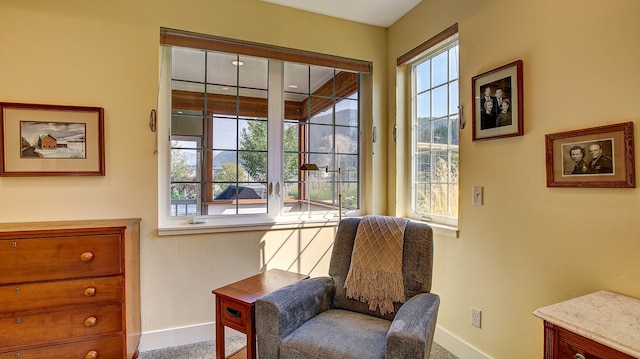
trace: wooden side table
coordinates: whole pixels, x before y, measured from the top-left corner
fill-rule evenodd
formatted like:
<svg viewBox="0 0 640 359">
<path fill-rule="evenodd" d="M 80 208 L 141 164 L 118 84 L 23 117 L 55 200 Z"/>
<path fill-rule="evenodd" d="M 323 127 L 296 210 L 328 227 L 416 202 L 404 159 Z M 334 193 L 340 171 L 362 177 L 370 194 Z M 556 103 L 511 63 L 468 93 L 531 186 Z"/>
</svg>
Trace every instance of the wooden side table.
<svg viewBox="0 0 640 359">
<path fill-rule="evenodd" d="M 256 359 L 256 334 L 254 322 L 255 318 L 254 304 L 257 299 L 280 288 L 308 278 L 310 276 L 277 269 L 273 269 L 211 291 L 216 297 L 216 358 L 225 358 L 225 343 L 224 326 L 229 327 L 247 335 L 247 358 Z"/>
</svg>

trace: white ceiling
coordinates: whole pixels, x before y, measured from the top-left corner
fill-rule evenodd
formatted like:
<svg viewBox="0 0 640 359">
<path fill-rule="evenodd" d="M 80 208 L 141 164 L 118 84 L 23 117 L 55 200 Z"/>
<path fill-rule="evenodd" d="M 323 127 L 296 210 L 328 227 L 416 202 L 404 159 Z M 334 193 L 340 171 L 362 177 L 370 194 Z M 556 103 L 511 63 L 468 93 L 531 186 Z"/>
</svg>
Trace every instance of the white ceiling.
<svg viewBox="0 0 640 359">
<path fill-rule="evenodd" d="M 377 26 L 387 28 L 422 1 L 423 0 L 261 0 L 267 2 L 298 9 L 344 19 Z"/>
</svg>

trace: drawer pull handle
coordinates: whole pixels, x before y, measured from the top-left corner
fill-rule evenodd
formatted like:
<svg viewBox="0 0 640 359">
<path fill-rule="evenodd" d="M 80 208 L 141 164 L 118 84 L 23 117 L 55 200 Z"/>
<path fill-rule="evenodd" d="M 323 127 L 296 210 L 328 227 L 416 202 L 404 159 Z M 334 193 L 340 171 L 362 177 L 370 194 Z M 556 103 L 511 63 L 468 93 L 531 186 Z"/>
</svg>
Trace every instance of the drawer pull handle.
<svg viewBox="0 0 640 359">
<path fill-rule="evenodd" d="M 17 242 L 15 241 L 12 242 L 12 247 L 16 248 L 17 246 Z M 18 353 L 17 355 L 19 355 Z"/>
<path fill-rule="evenodd" d="M 89 287 L 84 290 L 84 295 L 87 297 L 91 297 L 95 295 L 96 293 L 96 288 L 94 287 Z"/>
<path fill-rule="evenodd" d="M 84 321 L 84 325 L 87 327 L 92 327 L 96 325 L 97 323 L 97 318 L 92 316 L 93 317 L 89 317 Z"/>
<path fill-rule="evenodd" d="M 21 318 L 19 317 L 16 318 L 16 323 L 19 323 L 17 324 L 21 323 Z"/>
<path fill-rule="evenodd" d="M 232 309 L 227 307 L 226 309 L 226 313 L 231 316 L 233 317 L 240 318 L 241 316 L 241 312 L 237 310 Z"/>
<path fill-rule="evenodd" d="M 15 293 L 19 293 L 20 292 L 20 288 L 18 287 L 15 288 Z"/>
<path fill-rule="evenodd" d="M 20 353 L 16 353 L 15 356 L 16 359 L 19 359 L 20 357 Z"/>
<path fill-rule="evenodd" d="M 80 258 L 82 262 L 87 262 L 91 261 L 94 257 L 94 253 L 88 251 L 81 254 Z"/>
<path fill-rule="evenodd" d="M 99 356 L 98 355 L 97 351 L 93 351 L 94 350 L 87 352 L 87 353 L 84 358 L 87 359 L 95 359 Z"/>
<path fill-rule="evenodd" d="M 575 359 L 585 359 L 585 356 L 579 353 L 576 353 L 575 355 Z"/>
</svg>

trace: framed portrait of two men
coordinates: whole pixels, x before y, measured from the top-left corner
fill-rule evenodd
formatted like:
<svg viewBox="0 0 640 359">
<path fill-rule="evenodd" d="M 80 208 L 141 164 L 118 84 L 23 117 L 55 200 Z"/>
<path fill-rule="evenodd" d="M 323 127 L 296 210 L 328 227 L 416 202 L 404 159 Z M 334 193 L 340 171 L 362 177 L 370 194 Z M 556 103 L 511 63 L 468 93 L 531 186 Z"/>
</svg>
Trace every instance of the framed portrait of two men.
<svg viewBox="0 0 640 359">
<path fill-rule="evenodd" d="M 546 148 L 546 171 L 548 187 L 590 187 L 613 188 L 636 188 L 634 161 L 633 122 L 622 123 L 571 131 L 549 134 L 545 136 Z"/>
<path fill-rule="evenodd" d="M 521 59 L 473 77 L 472 81 L 473 105 L 473 141 L 477 141 L 517 136 L 522 136 L 524 132 L 523 105 L 523 63 Z"/>
</svg>

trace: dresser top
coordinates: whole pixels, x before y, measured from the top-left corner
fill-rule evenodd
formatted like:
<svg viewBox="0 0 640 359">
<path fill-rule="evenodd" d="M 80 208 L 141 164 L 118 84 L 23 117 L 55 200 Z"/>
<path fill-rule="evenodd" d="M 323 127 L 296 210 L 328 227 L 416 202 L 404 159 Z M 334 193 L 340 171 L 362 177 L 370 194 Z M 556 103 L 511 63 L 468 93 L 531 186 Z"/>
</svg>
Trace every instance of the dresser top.
<svg viewBox="0 0 640 359">
<path fill-rule="evenodd" d="M 548 322 L 634 357 L 640 357 L 640 300 L 607 291 L 599 291 L 590 294 L 540 308 L 534 311 L 534 315 Z"/>
<path fill-rule="evenodd" d="M 53 221 L 31 222 L 0 223 L 0 231 L 30 230 L 49 229 L 87 228 L 102 227 L 120 227 L 125 226 L 133 222 L 140 222 L 141 218 L 123 218 L 121 219 L 108 219 L 86 220 Z"/>
</svg>

